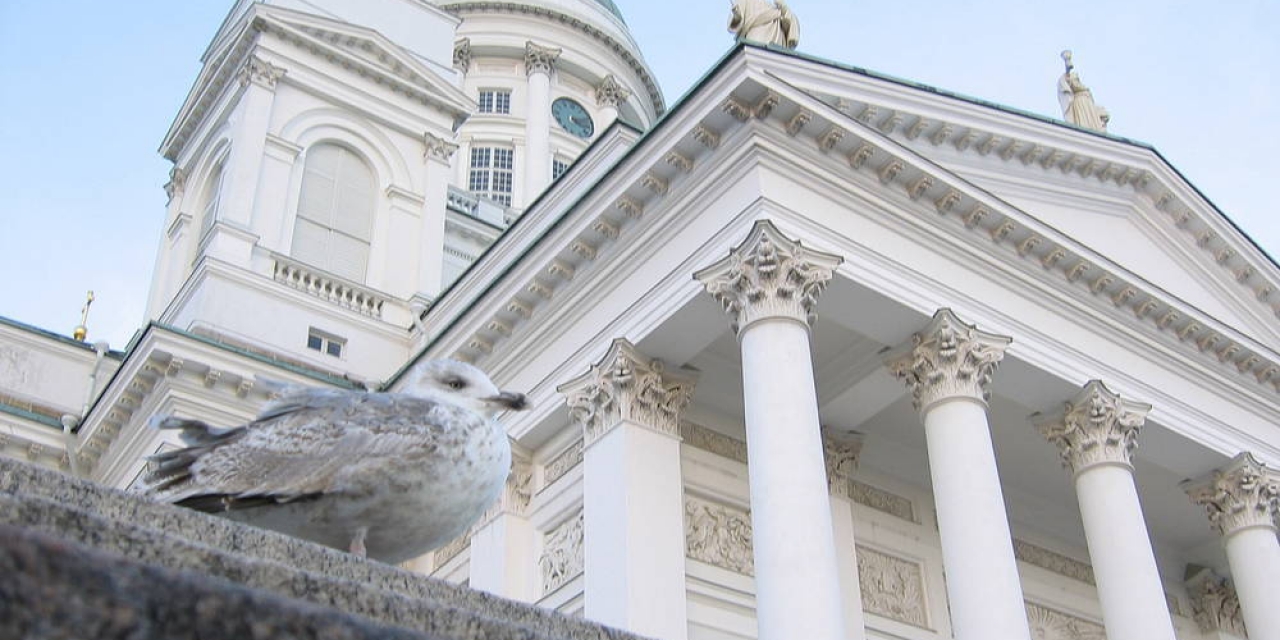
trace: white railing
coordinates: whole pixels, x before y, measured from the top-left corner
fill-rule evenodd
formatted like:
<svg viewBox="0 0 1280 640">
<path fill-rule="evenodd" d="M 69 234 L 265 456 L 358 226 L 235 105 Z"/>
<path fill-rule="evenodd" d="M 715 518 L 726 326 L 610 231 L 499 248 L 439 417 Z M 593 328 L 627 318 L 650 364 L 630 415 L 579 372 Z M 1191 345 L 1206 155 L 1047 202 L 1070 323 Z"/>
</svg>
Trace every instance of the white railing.
<svg viewBox="0 0 1280 640">
<path fill-rule="evenodd" d="M 381 318 L 384 306 L 388 298 L 360 285 L 333 275 L 316 270 L 277 254 L 274 258 L 273 279 L 288 286 L 339 306 L 373 318 Z"/>
</svg>

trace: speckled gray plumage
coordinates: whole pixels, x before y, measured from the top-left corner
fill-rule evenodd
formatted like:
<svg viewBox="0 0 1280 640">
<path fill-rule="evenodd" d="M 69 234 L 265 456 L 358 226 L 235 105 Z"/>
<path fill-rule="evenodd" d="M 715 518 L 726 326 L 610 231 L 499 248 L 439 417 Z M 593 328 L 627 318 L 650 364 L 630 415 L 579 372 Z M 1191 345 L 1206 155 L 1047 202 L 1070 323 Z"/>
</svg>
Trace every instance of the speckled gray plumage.
<svg viewBox="0 0 1280 640">
<path fill-rule="evenodd" d="M 218 429 L 194 420 L 167 417 L 156 422 L 158 427 L 181 429 L 188 448 L 156 455 L 156 467 L 144 480 L 144 491 L 158 500 L 180 504 L 344 549 L 362 535 L 369 557 L 393 563 L 415 557 L 462 534 L 499 495 L 509 471 L 511 454 L 505 430 L 491 417 L 500 409 L 523 407 L 523 395 L 499 392 L 482 372 L 461 362 L 434 361 L 417 366 L 404 393 L 374 393 L 327 389 L 295 389 L 264 407 L 254 422 L 232 429 Z"/>
</svg>

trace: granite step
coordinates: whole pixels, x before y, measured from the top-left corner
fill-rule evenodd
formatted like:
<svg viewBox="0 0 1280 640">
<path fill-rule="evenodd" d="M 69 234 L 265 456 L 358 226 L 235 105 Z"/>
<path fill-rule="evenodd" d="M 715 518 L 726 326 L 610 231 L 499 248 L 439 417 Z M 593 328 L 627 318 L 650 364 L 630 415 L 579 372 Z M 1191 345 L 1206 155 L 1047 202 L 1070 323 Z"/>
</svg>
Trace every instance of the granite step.
<svg viewBox="0 0 1280 640">
<path fill-rule="evenodd" d="M 443 638 L 560 638 L 576 640 L 633 640 L 638 636 L 522 603 L 508 600 L 303 541 L 197 512 L 159 503 L 7 458 L 0 458 L 0 523 L 42 533 L 149 566 L 189 572 L 307 602 L 381 623 Z"/>
</svg>

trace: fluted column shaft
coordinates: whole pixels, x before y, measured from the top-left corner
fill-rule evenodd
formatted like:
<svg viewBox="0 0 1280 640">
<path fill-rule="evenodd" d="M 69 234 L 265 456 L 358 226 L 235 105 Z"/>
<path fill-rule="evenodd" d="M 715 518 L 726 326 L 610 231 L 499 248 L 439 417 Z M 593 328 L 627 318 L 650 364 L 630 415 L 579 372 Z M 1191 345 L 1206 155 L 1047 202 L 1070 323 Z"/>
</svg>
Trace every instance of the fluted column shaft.
<svg viewBox="0 0 1280 640">
<path fill-rule="evenodd" d="M 910 387 L 924 424 L 955 640 L 1029 640 L 1030 636 L 986 412 L 989 379 L 1011 339 L 982 332 L 960 321 L 949 309 L 939 310 L 927 327 L 885 361 L 893 373 Z"/>
<path fill-rule="evenodd" d="M 809 328 L 814 303 L 841 259 L 808 249 L 782 235 L 770 222 L 757 222 L 745 241 L 724 260 L 694 275 L 731 315 L 740 339 L 756 583 L 758 636 L 762 640 L 845 640 L 842 604 L 810 351 Z"/>
<path fill-rule="evenodd" d="M 1072 470 L 1105 625 L 1109 637 L 1139 640 L 1174 640 L 1175 636 L 1150 540 L 1139 501 L 1131 460 L 1138 430 L 1151 406 L 1121 398 L 1094 379 L 1059 410 L 1032 416 L 1042 434 L 1057 446 L 1067 467 Z"/>
<path fill-rule="evenodd" d="M 573 417 L 584 429 L 584 579 L 586 583 L 584 609 L 586 618 L 660 640 L 684 640 L 687 636 L 684 507 L 680 459 L 679 414 L 691 399 L 695 380 L 689 371 L 664 371 L 661 362 L 643 356 L 625 339 L 615 340 L 605 357 L 585 374 L 561 386 Z"/>
<path fill-rule="evenodd" d="M 1249 640 L 1280 640 L 1280 602 L 1277 598 L 1277 587 L 1280 583 L 1280 543 L 1277 539 L 1276 517 L 1280 506 L 1280 473 L 1261 464 L 1248 453 L 1241 453 L 1223 469 L 1212 472 L 1209 476 L 1185 483 L 1184 488 L 1193 501 L 1206 507 L 1211 523 L 1222 536 Z"/>
</svg>

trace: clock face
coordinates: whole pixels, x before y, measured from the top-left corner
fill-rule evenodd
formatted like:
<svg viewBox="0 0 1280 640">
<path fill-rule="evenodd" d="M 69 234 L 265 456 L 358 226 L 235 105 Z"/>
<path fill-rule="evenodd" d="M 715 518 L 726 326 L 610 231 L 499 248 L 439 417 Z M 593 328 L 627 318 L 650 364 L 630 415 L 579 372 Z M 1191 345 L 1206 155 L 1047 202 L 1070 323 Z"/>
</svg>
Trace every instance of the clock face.
<svg viewBox="0 0 1280 640">
<path fill-rule="evenodd" d="M 581 138 L 589 138 L 594 132 L 594 123 L 585 108 L 580 104 L 568 98 L 558 98 L 551 104 L 552 114 L 561 127 L 571 134 Z"/>
</svg>

